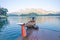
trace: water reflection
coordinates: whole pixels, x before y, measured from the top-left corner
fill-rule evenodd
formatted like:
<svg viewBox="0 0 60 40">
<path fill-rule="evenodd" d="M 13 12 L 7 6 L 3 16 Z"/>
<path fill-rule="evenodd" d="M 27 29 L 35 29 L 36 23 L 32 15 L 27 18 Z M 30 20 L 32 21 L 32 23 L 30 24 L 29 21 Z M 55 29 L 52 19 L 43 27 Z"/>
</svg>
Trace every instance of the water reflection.
<svg viewBox="0 0 60 40">
<path fill-rule="evenodd" d="M 5 25 L 9 23 L 8 22 L 7 18 L 0 18 L 0 30 L 1 32 L 1 28 Z"/>
<path fill-rule="evenodd" d="M 33 40 L 34 37 L 36 39 L 34 35 L 34 33 L 38 31 L 39 30 L 31 29 L 27 29 L 26 32 L 26 37 L 19 36 L 17 39 L 18 40 Z M 32 36 L 32 34 L 33 34 L 33 35 Z"/>
<path fill-rule="evenodd" d="M 33 30 L 32 29 L 28 29 L 27 31 L 26 29 L 27 37 L 24 38 L 23 36 L 22 40 L 29 40 L 29 36 L 32 34 Z"/>
<path fill-rule="evenodd" d="M 54 22 L 55 22 L 59 21 L 60 17 L 52 16 L 54 17 L 50 16 L 46 17 L 48 16 L 37 16 L 36 18 L 35 16 L 36 23 L 40 23 L 49 22 L 54 20 Z M 30 20 L 32 19 L 29 17 L 8 17 L 9 23 L 16 23 L 14 24 L 18 23 L 23 22 L 21 23 L 26 23 Z"/>
<path fill-rule="evenodd" d="M 32 19 L 30 17 L 8 17 L 8 18 L 2 18 L 2 19 L 0 19 L 0 31 L 1 31 L 1 29 L 5 27 L 5 29 L 3 29 L 3 31 L 2 32 L 0 32 L 0 39 L 2 39 L 5 40 L 6 39 L 6 40 L 15 40 L 16 38 L 18 38 L 18 37 L 21 38 L 21 26 L 17 24 L 22 22 L 25 23 Z M 38 25 L 39 28 L 46 28 L 46 29 L 50 29 L 50 30 L 57 30 L 57 31 L 60 31 L 60 17 L 52 17 L 52 16 L 37 16 L 37 17 L 35 17 L 35 20 L 36 20 L 36 25 Z M 37 35 L 37 34 L 35 34 L 34 30 L 27 30 L 28 37 L 27 38 L 23 38 L 23 40 L 25 39 L 28 40 L 30 35 L 33 33 L 34 35 Z M 39 30 L 41 30 L 39 29 Z M 36 31 L 37 32 L 37 31 Z M 38 31 L 39 32 L 39 31 Z M 39 35 L 38 35 L 39 36 Z M 19 36 L 20 36 L 20 37 Z M 3 38 L 4 38 L 4 39 Z"/>
</svg>

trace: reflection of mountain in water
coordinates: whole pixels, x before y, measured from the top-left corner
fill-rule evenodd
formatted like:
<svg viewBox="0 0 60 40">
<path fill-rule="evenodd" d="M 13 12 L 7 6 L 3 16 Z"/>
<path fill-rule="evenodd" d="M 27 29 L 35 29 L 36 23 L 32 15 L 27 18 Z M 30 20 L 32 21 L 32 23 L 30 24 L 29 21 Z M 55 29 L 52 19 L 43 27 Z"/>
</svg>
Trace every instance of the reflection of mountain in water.
<svg viewBox="0 0 60 40">
<path fill-rule="evenodd" d="M 7 20 L 7 18 L 0 18 L 0 30 L 1 32 L 1 28 L 8 23 Z"/>
</svg>

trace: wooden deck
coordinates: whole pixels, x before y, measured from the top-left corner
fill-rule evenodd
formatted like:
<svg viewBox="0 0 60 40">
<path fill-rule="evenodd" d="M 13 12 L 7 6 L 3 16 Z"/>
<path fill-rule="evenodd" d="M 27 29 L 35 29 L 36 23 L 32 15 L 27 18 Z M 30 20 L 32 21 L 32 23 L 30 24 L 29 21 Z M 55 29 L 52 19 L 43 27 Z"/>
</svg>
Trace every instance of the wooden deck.
<svg viewBox="0 0 60 40">
<path fill-rule="evenodd" d="M 20 37 L 17 38 L 17 40 L 60 40 L 60 32 L 50 30 L 44 29 L 41 29 L 37 30 L 29 30 L 27 31 L 28 35 L 28 37 L 24 38 L 20 36 Z"/>
</svg>

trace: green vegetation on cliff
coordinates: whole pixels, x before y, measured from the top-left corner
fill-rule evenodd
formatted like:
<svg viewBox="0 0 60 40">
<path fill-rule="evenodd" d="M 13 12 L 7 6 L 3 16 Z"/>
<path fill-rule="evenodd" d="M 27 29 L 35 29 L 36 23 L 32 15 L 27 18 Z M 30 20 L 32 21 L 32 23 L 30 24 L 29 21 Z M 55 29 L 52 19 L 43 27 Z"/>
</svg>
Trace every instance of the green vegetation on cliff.
<svg viewBox="0 0 60 40">
<path fill-rule="evenodd" d="M 0 8 L 0 17 L 6 17 L 7 15 L 8 10 L 5 8 Z"/>
</svg>

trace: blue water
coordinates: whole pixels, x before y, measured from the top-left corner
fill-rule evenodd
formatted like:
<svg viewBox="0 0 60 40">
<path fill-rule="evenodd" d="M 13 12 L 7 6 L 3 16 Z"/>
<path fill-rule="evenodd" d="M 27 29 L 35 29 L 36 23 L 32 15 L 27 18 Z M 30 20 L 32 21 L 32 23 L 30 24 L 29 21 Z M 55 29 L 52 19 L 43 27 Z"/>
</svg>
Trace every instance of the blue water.
<svg viewBox="0 0 60 40">
<path fill-rule="evenodd" d="M 36 24 L 40 27 L 38 28 L 41 28 L 46 29 L 54 31 L 56 31 L 60 32 L 60 24 L 52 23 L 48 23 L 46 22 L 41 24 L 39 23 Z"/>
<path fill-rule="evenodd" d="M 0 19 L 0 40 L 16 40 L 20 35 L 21 37 L 21 27 L 18 23 L 22 22 L 25 23 L 32 18 L 26 17 L 21 18 L 23 17 L 9 17 L 6 19 Z M 60 32 L 60 17 L 50 17 L 46 16 L 48 17 L 36 17 L 36 25 L 40 28 L 46 29 L 49 30 L 56 31 Z"/>
<path fill-rule="evenodd" d="M 20 26 L 16 24 L 8 24 L 5 28 L 1 30 L 3 32 L 0 32 L 0 40 L 14 40 L 20 35 L 21 37 L 21 33 Z"/>
</svg>

